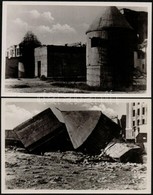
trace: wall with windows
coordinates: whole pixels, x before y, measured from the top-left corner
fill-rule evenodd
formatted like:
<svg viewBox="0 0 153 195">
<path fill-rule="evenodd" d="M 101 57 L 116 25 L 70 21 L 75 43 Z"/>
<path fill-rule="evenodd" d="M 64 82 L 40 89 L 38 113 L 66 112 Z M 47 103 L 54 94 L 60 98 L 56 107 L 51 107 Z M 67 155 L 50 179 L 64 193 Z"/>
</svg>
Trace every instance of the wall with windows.
<svg viewBox="0 0 153 195">
<path fill-rule="evenodd" d="M 20 57 L 21 56 L 20 49 L 19 45 L 12 45 L 14 46 L 10 46 L 7 50 L 6 57 L 10 59 L 11 58 L 16 57 Z"/>
<path fill-rule="evenodd" d="M 126 112 L 126 139 L 135 139 L 138 135 L 140 133 L 146 133 L 146 127 L 145 129 L 147 122 L 147 105 L 143 102 L 135 102 L 131 103 L 127 103 L 127 108 L 126 106 L 127 111 Z"/>
</svg>

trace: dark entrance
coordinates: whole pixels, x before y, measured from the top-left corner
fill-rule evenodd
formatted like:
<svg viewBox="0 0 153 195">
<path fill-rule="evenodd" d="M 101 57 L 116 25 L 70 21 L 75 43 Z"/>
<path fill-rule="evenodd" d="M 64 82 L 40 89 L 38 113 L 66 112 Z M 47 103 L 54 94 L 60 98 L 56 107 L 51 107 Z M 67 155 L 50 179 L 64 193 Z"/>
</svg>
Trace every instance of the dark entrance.
<svg viewBox="0 0 153 195">
<path fill-rule="evenodd" d="M 42 76 L 41 75 L 41 61 L 36 62 L 38 63 L 38 77 Z"/>
</svg>

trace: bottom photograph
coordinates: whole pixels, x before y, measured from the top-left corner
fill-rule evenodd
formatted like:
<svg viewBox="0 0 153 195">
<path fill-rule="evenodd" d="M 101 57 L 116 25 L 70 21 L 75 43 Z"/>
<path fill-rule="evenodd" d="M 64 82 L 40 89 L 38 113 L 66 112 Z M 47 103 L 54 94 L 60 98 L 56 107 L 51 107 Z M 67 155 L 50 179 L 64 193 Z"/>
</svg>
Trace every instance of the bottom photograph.
<svg viewBox="0 0 153 195">
<path fill-rule="evenodd" d="M 139 193 L 151 191 L 151 110 L 151 101 L 147 99 L 126 99 L 72 100 L 64 99 L 59 100 L 35 98 L 36 99 L 28 98 L 6 98 L 2 100 L 2 126 L 1 135 L 2 172 L 1 178 L 3 192 L 13 193 L 30 192 L 38 193 L 47 192 L 73 192 L 73 190 L 77 192 L 94 192 L 98 193 L 107 192 L 126 192 Z"/>
</svg>

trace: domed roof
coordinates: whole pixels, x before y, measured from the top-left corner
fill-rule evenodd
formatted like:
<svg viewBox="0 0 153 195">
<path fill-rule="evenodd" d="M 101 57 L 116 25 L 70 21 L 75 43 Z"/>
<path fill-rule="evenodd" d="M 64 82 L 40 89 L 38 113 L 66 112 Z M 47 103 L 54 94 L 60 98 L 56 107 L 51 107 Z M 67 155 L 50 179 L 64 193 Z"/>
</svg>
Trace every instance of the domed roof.
<svg viewBox="0 0 153 195">
<path fill-rule="evenodd" d="M 100 31 L 107 28 L 120 28 L 133 29 L 122 14 L 120 12 L 117 8 L 118 7 L 112 6 L 108 6 L 106 7 L 102 7 L 102 12 L 98 15 L 90 26 L 88 30 L 87 29 L 86 33 L 94 31 Z"/>
</svg>

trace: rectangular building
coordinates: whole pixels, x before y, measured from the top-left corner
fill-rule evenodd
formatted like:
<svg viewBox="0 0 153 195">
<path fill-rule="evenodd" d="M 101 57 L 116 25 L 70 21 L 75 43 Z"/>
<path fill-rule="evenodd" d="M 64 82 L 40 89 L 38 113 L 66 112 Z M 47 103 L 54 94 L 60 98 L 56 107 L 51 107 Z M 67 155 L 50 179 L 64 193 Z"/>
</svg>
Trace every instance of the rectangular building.
<svg viewBox="0 0 153 195">
<path fill-rule="evenodd" d="M 51 79 L 67 81 L 72 80 L 72 81 L 85 80 L 86 76 L 86 47 L 84 46 L 77 47 L 75 46 L 62 46 L 48 45 L 46 46 L 42 46 L 35 49 L 35 77 L 39 77 L 44 76 L 47 78 L 51 78 Z"/>
</svg>

